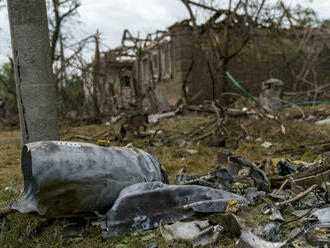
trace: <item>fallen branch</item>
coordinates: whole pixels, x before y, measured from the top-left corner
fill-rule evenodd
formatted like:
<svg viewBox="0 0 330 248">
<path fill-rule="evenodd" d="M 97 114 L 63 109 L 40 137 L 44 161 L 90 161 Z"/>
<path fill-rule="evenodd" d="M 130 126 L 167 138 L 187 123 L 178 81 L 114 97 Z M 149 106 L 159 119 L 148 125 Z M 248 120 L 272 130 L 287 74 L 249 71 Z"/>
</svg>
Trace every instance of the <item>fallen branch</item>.
<svg viewBox="0 0 330 248">
<path fill-rule="evenodd" d="M 326 144 L 330 144 L 330 140 L 328 140 L 326 141 L 313 143 L 307 144 L 303 144 L 292 148 L 284 149 L 276 151 L 273 153 L 272 153 L 273 155 L 278 154 L 293 152 L 296 152 L 306 148 L 317 146 L 326 145 Z"/>
<path fill-rule="evenodd" d="M 285 186 L 289 181 L 288 177 L 282 184 L 278 190 L 276 191 L 275 195 L 279 194 L 283 189 Z"/>
<path fill-rule="evenodd" d="M 275 203 L 276 206 L 282 206 L 287 205 L 291 203 L 295 202 L 305 197 L 319 186 L 316 184 L 315 184 L 310 187 L 310 188 L 305 191 L 300 193 L 294 197 L 288 200 L 281 202 Z"/>
<path fill-rule="evenodd" d="M 201 140 L 213 134 L 214 134 L 215 130 L 216 129 L 212 129 L 212 130 L 206 133 L 192 139 L 191 141 L 194 142 Z M 217 129 L 217 126 L 216 127 Z"/>
<path fill-rule="evenodd" d="M 74 135 L 72 136 L 71 136 L 65 139 L 68 139 L 66 140 L 79 139 L 88 141 L 92 141 L 95 139 L 92 137 L 81 135 Z"/>
</svg>

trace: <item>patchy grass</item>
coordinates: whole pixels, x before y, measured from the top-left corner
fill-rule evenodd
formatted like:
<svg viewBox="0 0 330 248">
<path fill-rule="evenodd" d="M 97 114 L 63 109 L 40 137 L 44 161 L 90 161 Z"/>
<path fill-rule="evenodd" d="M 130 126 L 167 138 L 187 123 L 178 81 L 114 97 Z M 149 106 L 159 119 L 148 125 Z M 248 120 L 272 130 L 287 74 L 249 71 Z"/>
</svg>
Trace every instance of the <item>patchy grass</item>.
<svg viewBox="0 0 330 248">
<path fill-rule="evenodd" d="M 279 150 L 295 148 L 299 145 L 325 141 L 330 138 L 330 128 L 325 126 L 317 126 L 311 123 L 287 120 L 283 117 L 288 113 L 299 110 L 292 108 L 279 113 L 281 118 L 279 122 L 267 119 L 258 120 L 243 118 L 231 118 L 225 127 L 233 139 L 240 137 L 245 133 L 239 125 L 243 125 L 251 138 L 248 140 L 241 138 L 238 143 L 238 148 L 233 151 L 237 154 L 245 156 L 251 160 L 260 162 L 268 156 L 288 157 L 292 156 L 292 152 L 275 153 Z M 180 147 L 175 143 L 161 147 L 150 146 L 148 138 L 137 138 L 130 133 L 122 144 L 116 141 L 111 141 L 111 145 L 125 145 L 130 143 L 155 155 L 168 173 L 170 181 L 173 182 L 173 175 L 180 170 L 183 166 L 187 166 L 187 172 L 191 174 L 201 174 L 214 170 L 213 166 L 218 164 L 217 159 L 217 152 L 228 148 L 207 147 L 202 141 L 189 147 Z M 39 216 L 16 213 L 5 217 L 0 220 L 0 247 L 61 247 L 62 220 L 58 219 L 48 224 L 49 220 Z M 23 180 L 20 169 L 20 134 L 18 130 L 0 132 L 0 206 L 8 205 L 16 199 L 23 187 Z M 68 247 L 113 247 L 117 248 L 130 247 L 147 247 L 152 243 L 157 243 L 159 248 L 166 247 L 189 247 L 185 244 L 176 242 L 168 243 L 162 238 L 158 230 L 139 233 L 131 236 L 122 236 L 104 241 L 100 237 L 101 230 L 88 223 L 83 240 Z M 202 128 L 215 116 L 203 114 L 189 114 L 161 120 L 159 124 L 148 129 L 163 129 L 166 134 L 173 135 L 181 135 L 186 134 L 198 128 Z M 112 139 L 117 131 L 119 126 L 89 125 L 74 128 L 62 127 L 61 133 L 62 139 L 82 141 L 73 137 L 79 135 L 91 137 L 102 132 L 110 131 L 111 136 L 103 137 Z M 247 222 L 249 226 L 254 227 L 268 222 L 268 216 L 263 216 L 260 212 L 260 206 L 248 209 L 240 214 Z M 293 149 L 294 155 L 308 162 L 313 161 L 320 151 L 320 148 L 311 147 L 307 149 L 298 149 L 298 153 Z M 239 237 L 225 233 L 216 247 L 233 247 L 234 241 Z M 327 111 L 323 106 L 318 107 L 302 108 L 305 114 Z M 256 140 L 257 138 L 274 143 L 272 148 L 266 150 Z M 197 154 L 188 154 L 187 149 L 198 150 Z M 296 226 L 292 224 L 285 227 L 288 232 Z M 281 130 L 282 123 L 285 128 L 285 135 Z"/>
</svg>

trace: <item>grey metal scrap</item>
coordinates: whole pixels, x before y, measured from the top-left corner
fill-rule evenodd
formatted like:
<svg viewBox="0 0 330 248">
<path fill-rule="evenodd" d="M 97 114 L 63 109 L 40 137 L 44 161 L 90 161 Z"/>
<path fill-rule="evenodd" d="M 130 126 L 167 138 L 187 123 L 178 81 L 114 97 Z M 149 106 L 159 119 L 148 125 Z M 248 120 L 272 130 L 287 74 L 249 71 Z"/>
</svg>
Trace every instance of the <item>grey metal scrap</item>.
<svg viewBox="0 0 330 248">
<path fill-rule="evenodd" d="M 169 185 L 158 182 L 150 182 L 131 185 L 122 190 L 112 208 L 107 212 L 106 217 L 107 232 L 104 232 L 103 238 L 115 236 L 121 233 L 132 233 L 139 231 L 152 229 L 157 227 L 161 219 L 167 223 L 171 223 L 188 218 L 198 212 L 206 213 L 225 212 L 228 202 L 235 201 L 242 206 L 246 206 L 247 202 L 245 198 L 236 194 L 203 186 L 193 185 Z"/>
<path fill-rule="evenodd" d="M 192 245 L 192 247 L 210 247 L 218 240 L 220 235 L 224 228 L 219 225 L 214 226 L 210 225 L 208 221 L 205 221 L 180 222 L 177 222 L 171 225 L 167 225 L 161 222 L 160 223 L 160 231 L 162 235 L 167 241 L 171 241 L 175 240 L 180 241 L 184 241 Z"/>
<path fill-rule="evenodd" d="M 59 216 L 71 215 L 86 212 L 105 210 L 109 209 L 117 198 L 118 194 L 123 188 L 132 184 L 143 182 L 161 181 L 165 180 L 159 164 L 155 158 L 142 150 L 119 147 L 106 148 L 91 144 L 72 142 L 42 141 L 24 145 L 22 153 L 22 170 L 24 177 L 24 191 L 19 198 L 11 207 L 23 213 L 33 212 L 37 212 L 42 215 Z"/>
<path fill-rule="evenodd" d="M 243 231 L 241 235 L 239 240 L 235 243 L 235 248 L 279 248 L 284 247 L 287 243 L 286 241 L 282 242 L 269 242 L 262 239 L 257 236 L 249 230 L 245 230 L 247 231 Z"/>
</svg>

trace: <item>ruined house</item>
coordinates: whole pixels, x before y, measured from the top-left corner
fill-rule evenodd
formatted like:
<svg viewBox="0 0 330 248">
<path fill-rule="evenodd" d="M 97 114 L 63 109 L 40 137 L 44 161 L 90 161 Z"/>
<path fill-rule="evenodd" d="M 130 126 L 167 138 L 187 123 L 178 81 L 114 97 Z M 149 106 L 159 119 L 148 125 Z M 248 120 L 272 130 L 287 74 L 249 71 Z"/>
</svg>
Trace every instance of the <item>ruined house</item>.
<svg viewBox="0 0 330 248">
<path fill-rule="evenodd" d="M 103 68 L 104 74 L 103 78 L 104 88 L 114 88 L 111 90 L 104 90 L 110 94 L 106 98 L 111 99 L 115 94 L 115 98 L 112 102 L 119 109 L 127 108 L 138 105 L 137 101 L 141 101 L 143 111 L 152 112 L 166 111 L 189 99 L 190 102 L 197 102 L 208 99 L 212 96 L 212 82 L 203 58 L 203 54 L 196 43 L 192 42 L 193 38 L 192 27 L 186 22 L 182 22 L 169 27 L 167 32 L 162 32 L 162 35 L 153 40 L 147 40 L 136 50 L 134 63 L 116 59 L 115 60 L 108 56 L 103 56 Z M 127 75 L 130 79 L 123 84 L 123 70 L 127 71 L 132 70 Z"/>
<path fill-rule="evenodd" d="M 197 43 L 192 27 L 187 20 L 170 26 L 167 31 L 160 32 L 161 36 L 155 38 L 139 39 L 130 37 L 130 41 L 134 41 L 134 46 L 125 47 L 134 49 L 134 56 L 129 60 L 117 59 L 123 57 L 104 56 L 103 62 L 104 79 L 105 89 L 102 93 L 106 95 L 107 103 L 112 105 L 107 107 L 116 113 L 121 110 L 136 108 L 148 112 L 157 112 L 169 110 L 181 103 L 199 103 L 205 100 L 217 99 L 224 93 L 219 84 L 220 78 L 216 68 L 218 61 L 213 54 L 213 50 L 207 37 L 202 36 Z M 256 35 L 255 39 L 249 43 L 239 56 L 235 57 L 229 65 L 229 70 L 240 83 L 255 96 L 259 95 L 261 82 L 271 77 L 279 78 L 285 82 L 284 90 L 291 91 L 295 86 L 296 78 L 293 71 L 298 71 L 306 66 L 302 65 L 298 56 L 294 61 L 283 54 L 283 50 L 278 47 L 278 43 L 265 30 L 261 30 Z M 322 68 L 327 68 L 330 63 L 329 53 L 322 54 Z M 328 78 L 326 71 L 318 73 L 320 82 L 326 82 Z M 225 91 L 240 92 L 230 81 L 227 86 Z M 329 47 L 324 47 L 324 51 L 329 51 Z M 292 41 L 291 46 L 297 46 Z"/>
</svg>

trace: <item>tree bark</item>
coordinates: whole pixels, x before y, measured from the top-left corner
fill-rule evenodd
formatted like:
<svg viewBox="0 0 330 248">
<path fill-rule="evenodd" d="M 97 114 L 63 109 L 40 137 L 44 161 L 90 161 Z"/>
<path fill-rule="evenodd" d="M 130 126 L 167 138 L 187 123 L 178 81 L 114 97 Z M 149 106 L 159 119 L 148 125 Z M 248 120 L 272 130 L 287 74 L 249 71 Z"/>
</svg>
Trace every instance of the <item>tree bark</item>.
<svg viewBox="0 0 330 248">
<path fill-rule="evenodd" d="M 52 72 L 50 53 L 50 45 L 46 9 L 45 0 L 8 0 L 8 8 L 14 64 L 17 96 L 23 144 L 36 141 L 45 140 L 59 140 L 59 133 L 56 102 L 56 95 L 55 84 Z"/>
<path fill-rule="evenodd" d="M 100 75 L 101 63 L 100 59 L 99 40 L 99 32 L 98 30 L 94 36 L 95 42 L 95 52 L 93 70 L 93 80 L 92 85 L 93 83 L 92 89 L 93 89 L 92 93 L 92 97 L 94 114 L 94 121 L 97 123 L 101 122 L 101 114 L 99 101 L 100 87 Z"/>
</svg>

